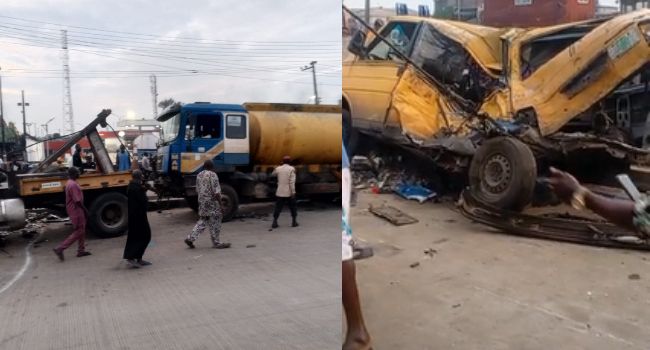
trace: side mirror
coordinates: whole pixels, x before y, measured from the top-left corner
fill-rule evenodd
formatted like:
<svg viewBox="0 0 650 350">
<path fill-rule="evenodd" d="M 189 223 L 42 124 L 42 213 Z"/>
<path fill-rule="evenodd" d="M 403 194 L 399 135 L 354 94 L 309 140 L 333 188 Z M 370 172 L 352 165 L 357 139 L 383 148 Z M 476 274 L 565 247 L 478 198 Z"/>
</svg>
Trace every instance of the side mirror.
<svg viewBox="0 0 650 350">
<path fill-rule="evenodd" d="M 352 38 L 348 45 L 348 51 L 357 56 L 363 59 L 366 55 L 366 50 L 364 46 L 366 39 L 366 34 L 363 30 L 358 30 Z"/>
</svg>

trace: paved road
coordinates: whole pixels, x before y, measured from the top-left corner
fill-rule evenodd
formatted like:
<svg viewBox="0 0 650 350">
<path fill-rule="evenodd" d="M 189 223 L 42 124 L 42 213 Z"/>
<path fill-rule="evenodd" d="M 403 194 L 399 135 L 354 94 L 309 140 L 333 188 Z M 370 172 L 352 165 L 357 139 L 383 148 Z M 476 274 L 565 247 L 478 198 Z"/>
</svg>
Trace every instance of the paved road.
<svg viewBox="0 0 650 350">
<path fill-rule="evenodd" d="M 87 243 L 92 256 L 81 258 L 73 257 L 74 249 L 68 250 L 65 263 L 58 262 L 51 250 L 71 229 L 60 224 L 46 231 L 48 241 L 31 250 L 31 263 L 22 277 L 0 296 L 0 349 L 25 350 L 54 349 L 332 349 L 340 347 L 341 298 L 340 279 L 340 251 L 337 238 L 341 211 L 331 208 L 300 213 L 300 228 L 288 228 L 289 215 L 281 219 L 282 228 L 269 233 L 270 222 L 262 219 L 249 219 L 224 224 L 223 238 L 234 245 L 230 250 L 211 250 L 207 232 L 198 239 L 197 249 L 188 250 L 182 241 L 196 218 L 190 209 L 175 209 L 161 213 L 149 212 L 154 235 L 146 256 L 155 265 L 137 270 L 127 269 L 121 258 L 125 237 L 104 240 L 94 239 Z M 0 288 L 10 282 L 23 265 L 26 254 L 17 240 L 7 248 L 13 259 L 0 252 Z"/>
<path fill-rule="evenodd" d="M 352 223 L 356 237 L 375 247 L 375 257 L 358 262 L 357 274 L 365 316 L 377 349 L 481 349 L 650 349 L 650 253 L 609 249 L 517 237 L 499 233 L 485 226 L 472 223 L 453 210 L 451 202 L 442 204 L 407 202 L 392 195 L 376 195 L 362 193 L 353 214 Z M 368 212 L 368 204 L 379 205 L 386 202 L 421 220 L 416 224 L 396 227 Z M 428 248 L 437 250 L 431 257 L 423 253 Z M 418 261 L 419 266 L 409 267 Z"/>
</svg>

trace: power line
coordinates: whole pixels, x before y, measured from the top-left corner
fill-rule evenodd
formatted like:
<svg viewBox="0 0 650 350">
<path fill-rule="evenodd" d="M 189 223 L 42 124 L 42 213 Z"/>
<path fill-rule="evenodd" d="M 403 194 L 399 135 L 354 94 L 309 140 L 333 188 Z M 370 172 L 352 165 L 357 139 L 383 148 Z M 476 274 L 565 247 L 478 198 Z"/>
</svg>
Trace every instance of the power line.
<svg viewBox="0 0 650 350">
<path fill-rule="evenodd" d="M 141 45 L 154 45 L 157 47 L 173 48 L 180 49 L 185 51 L 190 50 L 202 52 L 212 52 L 233 50 L 246 51 L 285 51 L 289 50 L 310 51 L 340 51 L 340 44 L 323 46 L 316 43 L 308 46 L 304 45 L 299 47 L 260 47 L 257 45 L 248 45 L 236 44 L 228 44 L 236 47 L 208 46 L 201 46 L 194 43 L 156 43 L 154 39 L 141 39 L 137 40 L 131 39 L 127 40 L 115 39 L 107 35 L 100 35 L 92 36 L 78 35 L 70 34 L 70 38 L 78 38 L 99 41 L 114 41 Z M 4 25 L 0 25 L 3 30 L 12 32 L 29 33 L 31 36 L 36 34 L 51 38 L 57 34 L 44 32 L 43 29 L 32 30 L 13 26 Z M 81 42 L 88 42 L 84 40 L 77 40 Z M 72 39 L 71 42 L 76 40 Z"/>
<path fill-rule="evenodd" d="M 121 31 L 116 31 L 98 28 L 86 27 L 82 26 L 66 25 L 43 21 L 15 17 L 3 15 L 0 15 L 0 17 L 21 21 L 46 24 L 63 27 L 83 29 L 94 31 L 123 34 L 127 34 L 135 36 L 142 36 L 158 38 L 166 38 L 174 40 L 200 41 L 223 42 L 230 42 L 243 44 L 244 43 L 253 43 L 257 44 L 274 43 L 309 43 L 312 41 L 246 41 L 232 40 L 212 39 L 208 39 L 188 37 L 167 37 L 150 34 Z M 340 41 L 321 41 L 326 42 L 340 43 Z"/>
<path fill-rule="evenodd" d="M 103 51 L 86 50 L 80 49 L 69 48 L 69 50 L 96 55 L 105 58 L 107 57 L 115 59 L 122 60 L 153 66 L 157 66 L 167 68 L 171 68 L 193 74 L 183 76 L 189 76 L 195 74 L 203 70 L 197 69 L 183 69 L 178 67 L 161 64 L 157 63 L 147 62 L 140 61 L 124 57 L 118 57 L 107 54 Z M 8 42 L 4 42 L 4 43 L 28 46 L 46 48 L 57 48 L 52 46 L 45 46 L 29 44 Z M 139 54 L 139 56 L 152 57 L 157 58 L 161 58 L 179 62 L 188 63 L 186 60 L 173 59 L 152 55 L 145 55 Z M 278 71 L 271 71 L 269 72 L 281 74 L 290 73 L 294 72 Z M 228 70 L 224 69 L 219 72 L 232 72 L 233 70 Z M 248 69 L 246 70 L 234 70 L 236 72 L 242 72 L 250 70 Z M 209 65 L 216 66 L 208 63 L 204 63 L 204 65 Z M 331 77 L 338 77 L 338 75 L 331 75 Z M 196 61 L 191 63 L 197 63 Z M 198 64 L 203 64 L 199 62 Z"/>
<path fill-rule="evenodd" d="M 185 49 L 144 46 L 135 47 L 115 45 L 105 45 L 104 43 L 88 41 L 71 41 L 68 43 L 80 46 L 95 48 L 103 48 L 108 47 L 117 49 L 132 50 L 136 50 L 139 52 L 146 52 L 154 54 L 160 54 L 171 53 L 176 55 L 181 54 L 185 56 L 174 56 L 188 59 L 187 58 L 192 55 L 197 56 L 206 56 L 213 57 L 216 55 L 220 57 L 241 57 L 270 58 L 275 58 L 296 57 L 296 52 L 285 51 L 261 53 L 235 52 L 220 51 L 204 52 L 193 52 Z M 40 36 L 30 33 L 17 33 L 0 30 L 0 34 L 11 38 L 37 42 L 43 44 L 52 44 L 56 42 L 53 38 Z M 334 57 L 340 56 L 340 49 L 335 51 L 330 50 L 330 53 L 317 53 L 319 57 L 327 56 Z M 313 57 L 316 53 L 301 53 L 305 58 L 308 55 Z M 200 60 L 211 61 L 208 59 L 202 59 Z"/>
<path fill-rule="evenodd" d="M 166 59 L 181 61 L 185 63 L 188 61 L 193 61 L 198 64 L 215 66 L 220 67 L 228 66 L 239 67 L 244 67 L 248 69 L 259 70 L 261 71 L 268 70 L 267 67 L 262 67 L 256 66 L 252 67 L 249 65 L 242 65 L 220 62 L 219 63 L 204 59 L 192 57 L 171 55 L 158 52 L 159 51 L 145 50 L 137 48 L 107 48 L 111 50 L 120 50 L 135 51 L 134 55 Z M 35 40 L 30 38 L 25 40 L 29 42 L 37 43 L 45 45 L 49 48 L 50 42 L 41 40 Z M 95 46 L 87 45 L 79 45 L 92 49 L 101 48 Z M 24 39 L 21 37 L 6 35 L 12 38 L 19 39 Z"/>
</svg>

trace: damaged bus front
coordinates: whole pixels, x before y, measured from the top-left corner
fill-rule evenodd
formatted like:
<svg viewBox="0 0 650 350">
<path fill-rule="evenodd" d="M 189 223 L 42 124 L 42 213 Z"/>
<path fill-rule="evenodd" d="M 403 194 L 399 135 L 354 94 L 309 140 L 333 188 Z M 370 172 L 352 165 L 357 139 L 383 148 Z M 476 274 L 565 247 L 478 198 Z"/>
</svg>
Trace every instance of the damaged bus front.
<svg viewBox="0 0 650 350">
<path fill-rule="evenodd" d="M 477 198 L 501 208 L 520 209 L 531 201 L 536 177 L 551 165 L 567 168 L 579 164 L 582 169 L 598 166 L 599 181 L 605 181 L 608 174 L 602 166 L 604 160 L 616 172 L 632 164 L 645 165 L 648 160 L 650 101 L 649 79 L 650 37 L 650 11 L 645 10 L 615 17 L 535 29 L 484 27 L 460 22 L 410 17 L 398 17 L 390 21 L 369 41 L 361 32 L 352 40 L 349 48 L 357 57 L 343 66 L 343 100 L 345 137 L 352 141 L 358 132 L 394 142 L 404 143 L 452 162 L 440 166 L 468 172 L 470 187 Z"/>
</svg>

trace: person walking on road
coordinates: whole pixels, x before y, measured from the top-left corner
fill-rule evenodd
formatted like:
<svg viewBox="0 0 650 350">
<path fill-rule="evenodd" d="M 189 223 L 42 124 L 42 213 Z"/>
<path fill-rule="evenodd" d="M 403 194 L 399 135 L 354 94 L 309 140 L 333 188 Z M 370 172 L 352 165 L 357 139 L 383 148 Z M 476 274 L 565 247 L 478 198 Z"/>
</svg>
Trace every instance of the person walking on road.
<svg viewBox="0 0 650 350">
<path fill-rule="evenodd" d="M 68 171 L 69 180 L 68 180 L 65 188 L 66 206 L 66 210 L 73 226 L 73 233 L 65 239 L 59 246 L 53 249 L 58 258 L 63 262 L 64 258 L 63 251 L 76 241 L 78 242 L 78 246 L 77 257 L 81 257 L 91 255 L 91 253 L 85 250 L 85 238 L 86 222 L 88 211 L 85 207 L 83 193 L 77 181 L 80 175 L 79 170 L 75 167 L 71 167 Z"/>
<path fill-rule="evenodd" d="M 206 160 L 203 166 L 204 170 L 197 175 L 196 182 L 196 189 L 198 196 L 198 211 L 199 219 L 194 228 L 185 240 L 185 242 L 191 249 L 195 248 L 194 243 L 206 227 L 210 230 L 213 248 L 220 249 L 230 248 L 230 243 L 221 242 L 219 237 L 221 228 L 222 215 L 221 200 L 221 190 L 218 176 L 214 169 L 214 163 L 210 160 Z"/>
<path fill-rule="evenodd" d="M 283 156 L 283 164 L 275 169 L 272 174 L 277 176 L 277 185 L 275 209 L 274 210 L 272 228 L 276 228 L 279 226 L 277 221 L 282 210 L 285 204 L 289 205 L 292 217 L 292 227 L 298 227 L 297 218 L 297 211 L 295 183 L 296 181 L 296 171 L 294 167 L 290 165 L 291 159 L 289 156 Z"/>
<path fill-rule="evenodd" d="M 81 155 L 81 151 L 82 149 L 80 145 L 76 143 L 75 147 L 75 151 L 73 155 L 73 166 L 78 168 L 80 170 L 80 174 L 84 172 L 84 166 Z"/>
<path fill-rule="evenodd" d="M 146 194 L 147 190 L 143 183 L 143 173 L 139 170 L 134 170 L 132 174 L 132 180 L 127 187 L 128 207 L 128 235 L 123 257 L 131 268 L 137 268 L 144 266 L 151 265 L 151 263 L 142 259 L 146 249 L 151 239 L 151 231 L 147 215 L 147 210 L 148 200 Z"/>
<path fill-rule="evenodd" d="M 120 145 L 120 150 L 117 154 L 116 161 L 117 161 L 118 171 L 128 171 L 131 167 L 131 161 L 128 152 L 126 152 L 126 149 L 124 145 Z"/>
<path fill-rule="evenodd" d="M 361 307 L 359 293 L 356 282 L 356 269 L 354 261 L 354 250 L 352 244 L 352 231 L 349 218 L 350 212 L 351 184 L 350 165 L 348 156 L 343 145 L 342 165 L 343 163 L 342 182 L 342 292 L 342 301 L 347 323 L 347 330 L 345 340 L 343 346 L 343 350 L 354 350 L 371 349 L 371 340 L 364 321 Z"/>
</svg>

